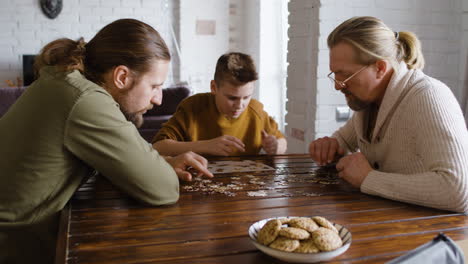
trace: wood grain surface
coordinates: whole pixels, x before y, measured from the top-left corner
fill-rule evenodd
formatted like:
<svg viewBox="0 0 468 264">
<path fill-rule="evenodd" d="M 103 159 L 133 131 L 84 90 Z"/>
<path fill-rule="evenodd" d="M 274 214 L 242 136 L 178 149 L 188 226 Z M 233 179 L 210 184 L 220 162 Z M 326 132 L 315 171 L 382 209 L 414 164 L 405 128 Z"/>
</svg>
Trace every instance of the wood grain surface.
<svg viewBox="0 0 468 264">
<path fill-rule="evenodd" d="M 441 231 L 454 240 L 468 239 L 468 217 L 461 214 L 402 203 L 364 194 L 338 178 L 333 167 L 321 168 L 305 155 L 287 155 L 273 156 L 261 155 L 245 157 L 213 158 L 209 160 L 253 160 L 272 166 L 276 171 L 265 171 L 219 174 L 210 180 L 203 179 L 181 184 L 179 201 L 173 205 L 153 207 L 140 203 L 117 189 L 103 176 L 93 177 L 79 189 L 62 213 L 58 237 L 56 263 L 169 263 L 173 264 L 202 263 L 283 263 L 258 251 L 251 242 L 247 231 L 250 225 L 261 219 L 282 216 L 323 216 L 346 227 L 352 234 L 352 244 L 345 253 L 327 263 L 384 263 L 429 241 Z"/>
</svg>

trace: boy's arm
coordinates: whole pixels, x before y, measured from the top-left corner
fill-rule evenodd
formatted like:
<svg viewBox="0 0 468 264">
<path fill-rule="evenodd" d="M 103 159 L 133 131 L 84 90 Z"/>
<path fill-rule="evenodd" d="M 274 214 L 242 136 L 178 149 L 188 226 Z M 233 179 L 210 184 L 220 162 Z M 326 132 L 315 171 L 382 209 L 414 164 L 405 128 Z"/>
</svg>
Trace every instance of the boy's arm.
<svg viewBox="0 0 468 264">
<path fill-rule="evenodd" d="M 178 155 L 185 152 L 190 151 L 203 155 L 204 154 L 222 156 L 227 156 L 231 153 L 236 150 L 245 151 L 245 146 L 243 142 L 239 139 L 235 137 L 227 135 L 225 135 L 209 140 L 205 140 L 189 142 L 182 142 L 171 139 L 164 139 L 153 143 L 153 147 L 160 153 L 163 155 L 167 155 L 171 156 Z"/>
<path fill-rule="evenodd" d="M 189 142 L 182 142 L 171 139 L 164 139 L 153 143 L 153 148 L 154 148 L 162 155 L 171 156 L 175 156 L 183 153 L 188 151 L 192 151 L 199 154 L 204 154 L 203 151 L 203 141 Z"/>
</svg>

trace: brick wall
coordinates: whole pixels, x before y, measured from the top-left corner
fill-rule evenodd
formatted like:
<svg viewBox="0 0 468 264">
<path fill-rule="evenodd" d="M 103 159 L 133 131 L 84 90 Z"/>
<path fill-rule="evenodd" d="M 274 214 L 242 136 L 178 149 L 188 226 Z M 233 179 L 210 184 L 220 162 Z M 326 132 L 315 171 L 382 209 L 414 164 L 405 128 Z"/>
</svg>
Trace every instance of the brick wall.
<svg viewBox="0 0 468 264">
<path fill-rule="evenodd" d="M 141 20 L 156 28 L 161 34 L 173 51 L 169 25 L 172 25 L 173 9 L 177 7 L 177 1 L 165 0 L 133 0 L 129 1 L 119 0 L 81 0 L 63 1 L 63 8 L 58 17 L 52 20 L 46 17 L 41 11 L 38 0 L 1 0 L 0 11 L 0 23 L 2 27 L 0 34 L 0 86 L 5 86 L 5 80 L 14 80 L 18 77 L 22 77 L 22 54 L 37 54 L 43 46 L 49 42 L 58 38 L 65 37 L 76 39 L 83 36 L 87 42 L 105 25 L 119 18 L 133 18 Z M 178 73 L 177 66 L 174 72 Z"/>
<path fill-rule="evenodd" d="M 287 111 L 286 120 L 287 125 L 285 130 L 288 141 L 288 152 L 293 153 L 297 152 L 301 153 L 306 152 L 306 143 L 311 140 L 310 135 L 315 134 L 316 126 L 315 122 L 317 113 L 317 108 L 318 86 L 319 46 L 320 37 L 319 34 L 319 14 L 320 0 L 291 0 L 289 3 L 289 28 L 288 33 L 289 39 L 287 60 L 289 64 L 287 74 L 287 102 L 286 107 Z"/>
<path fill-rule="evenodd" d="M 318 137 L 329 135 L 344 123 L 335 121 L 336 115 L 335 111 L 337 106 L 342 106 L 346 104 L 344 97 L 338 92 L 334 91 L 333 87 L 326 77 L 329 71 L 329 56 L 326 41 L 328 34 L 340 23 L 353 16 L 371 15 L 381 18 L 385 23 L 396 31 L 410 30 L 417 34 L 422 42 L 426 63 L 425 72 L 449 85 L 457 96 L 462 92 L 460 77 L 461 36 L 462 4 L 461 0 L 449 0 L 445 1 L 433 0 L 359 0 L 351 1 L 329 0 L 291 0 L 289 5 L 290 19 L 288 62 L 289 62 L 287 86 L 288 90 L 288 98 L 286 122 L 288 123 L 286 130 L 290 147 L 288 152 L 307 152 L 309 142 Z"/>
</svg>

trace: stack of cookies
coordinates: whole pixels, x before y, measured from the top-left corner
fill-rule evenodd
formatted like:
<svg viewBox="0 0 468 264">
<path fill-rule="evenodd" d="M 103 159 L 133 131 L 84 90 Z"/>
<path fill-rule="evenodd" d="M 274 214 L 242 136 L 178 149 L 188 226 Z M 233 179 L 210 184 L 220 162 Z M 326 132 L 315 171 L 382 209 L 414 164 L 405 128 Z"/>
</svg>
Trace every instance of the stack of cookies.
<svg viewBox="0 0 468 264">
<path fill-rule="evenodd" d="M 342 246 L 342 241 L 338 233 L 338 231 L 333 224 L 323 217 L 317 216 L 310 218 L 306 217 L 288 218 L 273 219 L 268 221 L 260 230 L 257 237 L 257 241 L 262 244 L 281 251 L 303 253 L 317 253 L 321 251 L 332 251 Z"/>
</svg>

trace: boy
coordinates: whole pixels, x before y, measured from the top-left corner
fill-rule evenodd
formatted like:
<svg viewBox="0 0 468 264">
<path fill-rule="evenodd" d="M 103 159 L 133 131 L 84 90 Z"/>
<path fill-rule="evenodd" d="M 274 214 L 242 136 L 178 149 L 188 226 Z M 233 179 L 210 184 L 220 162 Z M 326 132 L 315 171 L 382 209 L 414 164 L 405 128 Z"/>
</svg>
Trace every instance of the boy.
<svg viewBox="0 0 468 264">
<path fill-rule="evenodd" d="M 259 153 L 262 147 L 267 154 L 282 154 L 286 152 L 287 142 L 283 135 L 278 129 L 277 124 L 263 109 L 263 105 L 256 100 L 251 98 L 254 90 L 254 83 L 258 78 L 254 63 L 250 56 L 242 53 L 233 52 L 222 55 L 217 62 L 214 78 L 210 84 L 212 93 L 204 93 L 191 96 L 182 102 L 173 116 L 162 128 L 153 139 L 153 147 L 163 155 L 173 155 L 182 153 L 189 150 L 201 154 L 226 156 L 231 155 L 254 155 Z"/>
</svg>

